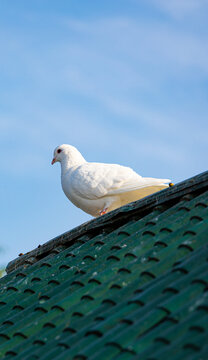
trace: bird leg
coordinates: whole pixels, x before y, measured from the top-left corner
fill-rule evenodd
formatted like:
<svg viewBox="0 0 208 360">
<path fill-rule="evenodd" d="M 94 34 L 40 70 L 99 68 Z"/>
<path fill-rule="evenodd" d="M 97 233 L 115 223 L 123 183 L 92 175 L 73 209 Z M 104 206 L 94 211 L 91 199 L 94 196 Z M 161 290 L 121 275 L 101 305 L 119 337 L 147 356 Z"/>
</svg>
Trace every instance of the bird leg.
<svg viewBox="0 0 208 360">
<path fill-rule="evenodd" d="M 107 208 L 102 209 L 104 210 L 99 211 L 99 215 L 102 216 L 102 215 L 106 214 L 107 210 L 109 209 Z"/>
</svg>

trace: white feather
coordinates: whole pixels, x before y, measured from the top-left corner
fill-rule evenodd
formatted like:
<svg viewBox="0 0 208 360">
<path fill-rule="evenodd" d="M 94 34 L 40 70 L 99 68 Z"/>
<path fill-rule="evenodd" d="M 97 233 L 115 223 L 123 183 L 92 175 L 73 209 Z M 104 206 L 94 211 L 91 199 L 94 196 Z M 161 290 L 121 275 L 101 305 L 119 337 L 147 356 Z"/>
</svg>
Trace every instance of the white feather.
<svg viewBox="0 0 208 360">
<path fill-rule="evenodd" d="M 78 151 L 77 149 L 69 145 L 61 145 L 55 149 L 54 154 L 55 161 L 60 161 L 62 173 L 61 177 L 63 190 L 65 194 L 77 207 L 94 216 L 98 216 L 100 212 L 106 209 L 110 211 L 123 205 L 142 198 L 155 192 L 168 187 L 169 179 L 164 179 L 146 178 L 139 175 L 129 167 L 122 166 L 115 164 L 91 163 L 86 162 L 82 155 Z M 60 153 L 56 152 L 60 149 Z"/>
</svg>

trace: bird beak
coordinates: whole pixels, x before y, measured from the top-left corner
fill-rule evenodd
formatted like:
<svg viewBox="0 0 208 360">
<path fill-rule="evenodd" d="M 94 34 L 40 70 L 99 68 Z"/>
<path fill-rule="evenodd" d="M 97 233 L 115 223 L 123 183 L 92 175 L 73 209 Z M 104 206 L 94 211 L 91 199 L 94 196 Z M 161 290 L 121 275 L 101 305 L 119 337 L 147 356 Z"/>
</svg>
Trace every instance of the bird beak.
<svg viewBox="0 0 208 360">
<path fill-rule="evenodd" d="M 51 165 L 52 165 L 57 161 L 56 158 L 53 158 L 52 163 L 51 161 Z"/>
</svg>

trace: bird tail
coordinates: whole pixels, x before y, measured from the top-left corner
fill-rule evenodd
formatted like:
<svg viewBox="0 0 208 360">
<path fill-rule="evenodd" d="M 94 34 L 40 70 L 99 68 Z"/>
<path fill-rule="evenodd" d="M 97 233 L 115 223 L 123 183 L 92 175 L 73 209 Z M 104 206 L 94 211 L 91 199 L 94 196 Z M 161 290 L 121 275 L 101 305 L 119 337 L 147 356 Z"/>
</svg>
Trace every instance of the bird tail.
<svg viewBox="0 0 208 360">
<path fill-rule="evenodd" d="M 146 186 L 155 186 L 153 185 L 163 186 L 165 187 L 166 186 L 168 187 L 171 182 L 171 180 L 169 179 L 165 179 L 149 178 L 146 177 L 144 178 L 143 179 L 146 184 Z"/>
</svg>

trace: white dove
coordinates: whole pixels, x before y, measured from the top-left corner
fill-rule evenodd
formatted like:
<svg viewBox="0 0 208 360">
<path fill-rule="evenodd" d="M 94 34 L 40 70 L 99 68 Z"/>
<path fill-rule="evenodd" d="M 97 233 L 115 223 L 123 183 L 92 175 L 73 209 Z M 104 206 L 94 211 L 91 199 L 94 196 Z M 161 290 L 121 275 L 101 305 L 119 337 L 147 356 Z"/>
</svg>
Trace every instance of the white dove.
<svg viewBox="0 0 208 360">
<path fill-rule="evenodd" d="M 78 150 L 73 146 L 64 144 L 55 148 L 53 159 L 51 163 L 52 165 L 56 162 L 61 162 L 61 180 L 62 188 L 66 196 L 73 204 L 87 213 L 95 217 L 102 215 L 123 205 L 139 199 L 172 185 L 169 179 L 146 178 L 139 175 L 130 168 L 115 164 L 111 164 L 87 162 Z"/>
</svg>

